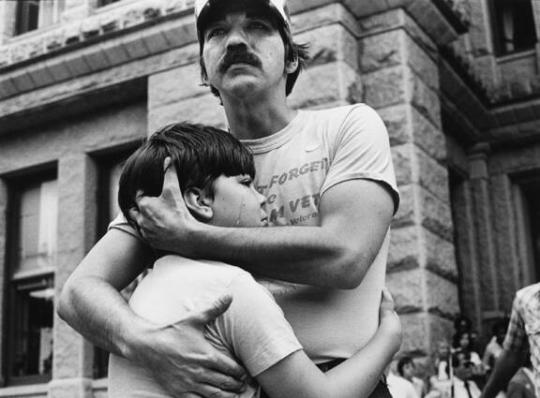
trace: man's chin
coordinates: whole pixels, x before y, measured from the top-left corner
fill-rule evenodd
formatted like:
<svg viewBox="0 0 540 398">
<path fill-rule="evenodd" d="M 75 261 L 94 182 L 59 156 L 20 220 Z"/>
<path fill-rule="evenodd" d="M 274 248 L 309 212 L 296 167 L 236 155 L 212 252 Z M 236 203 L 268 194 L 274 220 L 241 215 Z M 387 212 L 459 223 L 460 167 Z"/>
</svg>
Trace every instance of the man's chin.
<svg viewBox="0 0 540 398">
<path fill-rule="evenodd" d="M 259 91 L 259 86 L 254 78 L 249 76 L 239 76 L 233 79 L 229 79 L 223 86 L 220 91 L 225 94 L 230 96 L 243 98 L 252 96 Z"/>
</svg>

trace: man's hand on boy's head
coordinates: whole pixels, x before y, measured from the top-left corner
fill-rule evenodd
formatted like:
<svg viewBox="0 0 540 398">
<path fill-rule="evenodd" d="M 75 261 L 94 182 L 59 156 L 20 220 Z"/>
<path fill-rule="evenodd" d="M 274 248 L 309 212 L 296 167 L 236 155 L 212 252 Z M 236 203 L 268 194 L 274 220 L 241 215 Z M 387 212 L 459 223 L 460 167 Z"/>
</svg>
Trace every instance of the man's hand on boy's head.
<svg viewBox="0 0 540 398">
<path fill-rule="evenodd" d="M 165 172 L 161 195 L 156 197 L 146 196 L 139 192 L 136 199 L 137 209 L 130 209 L 130 215 L 136 222 L 143 237 L 153 248 L 189 255 L 189 241 L 190 231 L 199 223 L 191 214 L 186 206 L 178 181 L 176 168 L 170 164 L 170 158 L 165 158 L 164 165 Z"/>
</svg>

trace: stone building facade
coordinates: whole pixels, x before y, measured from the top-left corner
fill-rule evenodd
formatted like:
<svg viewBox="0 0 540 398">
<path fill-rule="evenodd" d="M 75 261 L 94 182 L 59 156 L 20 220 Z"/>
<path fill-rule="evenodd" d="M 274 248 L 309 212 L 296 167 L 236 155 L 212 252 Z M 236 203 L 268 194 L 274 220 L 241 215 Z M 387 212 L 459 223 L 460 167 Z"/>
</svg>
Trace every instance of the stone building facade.
<svg viewBox="0 0 540 398">
<path fill-rule="evenodd" d="M 531 0 L 289 0 L 296 40 L 311 43 L 311 59 L 289 100 L 295 108 L 323 108 L 364 101 L 379 111 L 388 128 L 402 201 L 393 223 L 387 279 L 403 323 L 406 338 L 402 350 L 427 359 L 437 340 L 452 335 L 452 318 L 460 311 L 472 319 L 475 330 L 485 339 L 495 318 L 508 313 L 515 289 L 540 279 L 540 212 L 540 45 L 540 2 Z M 208 89 L 200 86 L 198 55 L 191 0 L 32 0 L 24 1 L 0 1 L 0 274 L 0 352 L 0 397 L 106 397 L 102 354 L 54 315 L 53 306 L 67 277 L 102 233 L 115 210 L 114 193 L 120 162 L 148 133 L 167 122 L 184 119 L 226 127 L 224 113 Z"/>
</svg>

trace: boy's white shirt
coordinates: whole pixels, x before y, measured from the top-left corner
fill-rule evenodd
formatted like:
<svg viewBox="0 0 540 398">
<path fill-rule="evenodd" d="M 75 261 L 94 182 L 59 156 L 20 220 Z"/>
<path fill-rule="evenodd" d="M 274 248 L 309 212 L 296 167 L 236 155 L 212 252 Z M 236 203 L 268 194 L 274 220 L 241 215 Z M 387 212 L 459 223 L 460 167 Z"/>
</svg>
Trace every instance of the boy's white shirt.
<svg viewBox="0 0 540 398">
<path fill-rule="evenodd" d="M 205 337 L 218 349 L 233 359 L 241 362 L 251 376 L 255 376 L 269 368 L 292 353 L 302 349 L 283 313 L 268 291 L 254 280 L 250 274 L 240 268 L 219 262 L 189 259 L 175 255 L 168 255 L 157 260 L 153 269 L 136 288 L 128 304 L 136 314 L 158 325 L 164 326 L 175 323 L 192 312 L 197 313 L 203 308 L 214 302 L 226 292 L 232 296 L 233 300 L 227 311 L 204 329 Z M 109 364 L 109 393 L 112 398 L 128 398 L 137 396 L 170 397 L 153 377 L 149 369 L 139 366 L 119 356 L 111 354 Z M 237 396 L 241 398 L 249 398 L 258 396 L 258 387 L 252 380 L 246 391 Z"/>
</svg>

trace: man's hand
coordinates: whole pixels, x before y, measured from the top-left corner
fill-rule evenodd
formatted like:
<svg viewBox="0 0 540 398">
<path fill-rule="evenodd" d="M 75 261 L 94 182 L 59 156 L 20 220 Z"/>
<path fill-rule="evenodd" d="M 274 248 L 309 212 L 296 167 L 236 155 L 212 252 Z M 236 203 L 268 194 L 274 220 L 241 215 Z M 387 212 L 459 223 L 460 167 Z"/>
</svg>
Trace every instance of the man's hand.
<svg viewBox="0 0 540 398">
<path fill-rule="evenodd" d="M 146 332 L 138 334 L 135 346 L 129 351 L 128 358 L 151 370 L 158 383 L 172 396 L 177 397 L 200 396 L 208 398 L 233 398 L 244 389 L 245 373 L 244 369 L 232 359 L 223 354 L 209 344 L 203 335 L 203 330 L 206 325 L 227 310 L 232 300 L 231 296 L 224 296 L 202 311 L 194 314 L 176 323 L 162 327 L 149 327 Z"/>
<path fill-rule="evenodd" d="M 130 209 L 130 215 L 138 225 L 140 233 L 153 248 L 176 252 L 185 255 L 189 255 L 189 240 L 191 228 L 195 226 L 198 222 L 191 214 L 187 208 L 179 184 L 176 169 L 171 163 L 171 158 L 165 158 L 164 165 L 165 171 L 161 195 L 156 197 L 145 196 L 138 191 L 136 200 L 138 209 Z"/>
</svg>

